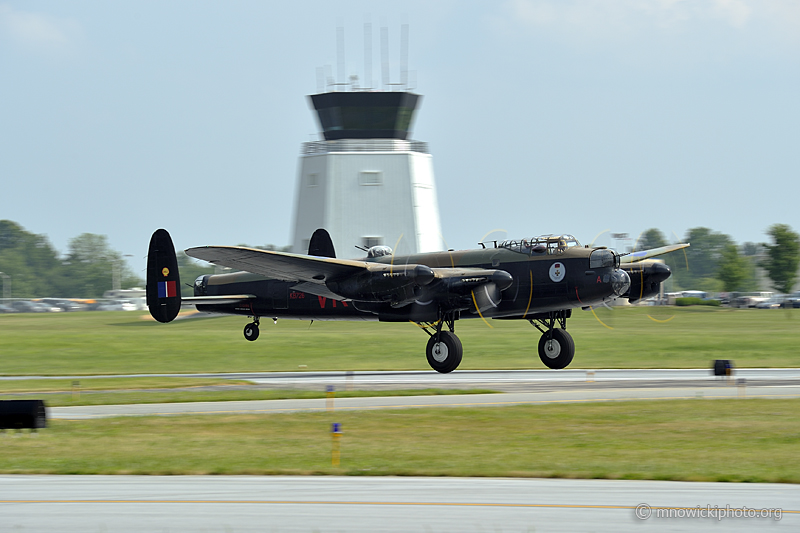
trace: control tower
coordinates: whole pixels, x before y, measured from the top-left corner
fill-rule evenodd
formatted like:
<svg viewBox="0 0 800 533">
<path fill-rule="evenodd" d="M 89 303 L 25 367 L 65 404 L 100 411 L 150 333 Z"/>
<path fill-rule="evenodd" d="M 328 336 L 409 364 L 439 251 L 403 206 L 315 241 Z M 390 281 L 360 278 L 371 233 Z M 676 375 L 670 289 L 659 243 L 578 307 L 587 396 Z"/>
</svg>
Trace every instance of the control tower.
<svg viewBox="0 0 800 533">
<path fill-rule="evenodd" d="M 299 167 L 292 246 L 295 253 L 307 253 L 309 240 L 315 229 L 325 228 L 330 234 L 339 257 L 346 258 L 364 256 L 353 248 L 388 245 L 401 254 L 444 250 L 431 156 L 425 143 L 408 139 L 415 112 L 422 96 L 409 92 L 357 91 L 327 92 L 309 96 L 310 103 L 316 111 L 324 140 L 303 143 Z"/>
</svg>

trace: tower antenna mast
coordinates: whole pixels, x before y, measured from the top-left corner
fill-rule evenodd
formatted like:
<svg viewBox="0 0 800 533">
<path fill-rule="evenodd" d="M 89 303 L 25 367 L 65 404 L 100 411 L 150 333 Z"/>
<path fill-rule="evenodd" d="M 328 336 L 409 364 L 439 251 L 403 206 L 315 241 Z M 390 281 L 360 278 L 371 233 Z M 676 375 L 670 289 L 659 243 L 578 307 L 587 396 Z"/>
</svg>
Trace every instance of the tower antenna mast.
<svg viewBox="0 0 800 533">
<path fill-rule="evenodd" d="M 390 82 L 388 51 L 388 27 L 381 27 L 381 45 L 382 67 L 382 82 L 385 91 Z"/>
<path fill-rule="evenodd" d="M 401 66 L 401 85 L 404 91 L 408 89 L 408 56 L 409 34 L 409 25 L 404 23 L 401 27 Z"/>
<path fill-rule="evenodd" d="M 372 27 L 370 21 L 364 23 L 364 57 L 365 55 L 364 64 L 365 69 L 364 76 L 365 76 L 364 83 L 365 89 L 372 89 Z"/>
</svg>

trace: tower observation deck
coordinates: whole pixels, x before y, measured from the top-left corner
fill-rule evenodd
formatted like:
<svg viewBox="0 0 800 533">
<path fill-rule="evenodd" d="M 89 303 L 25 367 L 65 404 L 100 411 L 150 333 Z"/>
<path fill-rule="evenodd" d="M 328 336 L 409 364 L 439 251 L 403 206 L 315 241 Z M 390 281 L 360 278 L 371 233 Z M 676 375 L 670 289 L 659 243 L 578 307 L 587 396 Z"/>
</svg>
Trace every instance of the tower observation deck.
<svg viewBox="0 0 800 533">
<path fill-rule="evenodd" d="M 356 139 L 390 139 L 407 140 L 417 105 L 421 98 L 419 95 L 407 92 L 329 92 L 310 96 L 311 103 L 316 111 L 325 140 Z"/>
<path fill-rule="evenodd" d="M 294 253 L 307 253 L 310 236 L 317 228 L 325 228 L 330 234 L 339 257 L 363 256 L 354 246 L 369 247 L 381 244 L 398 248 L 394 251 L 400 254 L 443 250 L 443 244 L 431 157 L 426 143 L 409 139 L 414 117 L 422 96 L 410 92 L 356 91 L 316 93 L 308 98 L 316 113 L 324 140 L 302 143 L 297 187 L 294 231 L 292 243 Z"/>
</svg>

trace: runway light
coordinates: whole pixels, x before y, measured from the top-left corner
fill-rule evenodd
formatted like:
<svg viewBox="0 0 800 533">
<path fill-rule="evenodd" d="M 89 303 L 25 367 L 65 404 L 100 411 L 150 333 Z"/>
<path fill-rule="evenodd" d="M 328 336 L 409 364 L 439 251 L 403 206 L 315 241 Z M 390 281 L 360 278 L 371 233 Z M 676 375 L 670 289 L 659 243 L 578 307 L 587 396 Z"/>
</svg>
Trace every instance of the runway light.
<svg viewBox="0 0 800 533">
<path fill-rule="evenodd" d="M 339 467 L 340 463 L 340 440 L 342 432 L 340 423 L 333 423 L 331 428 L 332 442 L 332 467 Z"/>
<path fill-rule="evenodd" d="M 327 411 L 334 411 L 334 405 L 335 389 L 333 385 L 329 385 L 326 387 L 327 403 Z"/>
</svg>

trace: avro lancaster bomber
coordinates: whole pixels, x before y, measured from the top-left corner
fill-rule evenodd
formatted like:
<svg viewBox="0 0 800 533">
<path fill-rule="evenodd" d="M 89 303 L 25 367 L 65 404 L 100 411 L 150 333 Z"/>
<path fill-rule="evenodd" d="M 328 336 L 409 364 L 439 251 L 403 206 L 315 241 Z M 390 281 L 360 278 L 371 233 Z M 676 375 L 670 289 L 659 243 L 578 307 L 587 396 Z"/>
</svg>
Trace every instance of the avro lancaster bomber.
<svg viewBox="0 0 800 533">
<path fill-rule="evenodd" d="M 538 345 L 539 358 L 550 369 L 563 369 L 573 360 L 575 345 L 565 326 L 574 308 L 592 308 L 622 297 L 634 302 L 658 294 L 661 283 L 672 274 L 666 265 L 649 259 L 690 245 L 677 244 L 625 255 L 603 247 L 582 246 L 572 235 L 550 235 L 482 244 L 480 249 L 397 256 L 386 245 L 366 249 L 366 257 L 359 259 L 336 259 L 333 243 L 325 229 L 316 230 L 310 241 L 308 255 L 229 246 L 204 246 L 185 250 L 189 256 L 233 269 L 237 272 L 199 276 L 194 283 L 194 296 L 181 298 L 178 268 L 172 239 L 167 231 L 159 228 L 151 237 L 147 270 L 147 304 L 154 319 L 170 323 L 178 314 L 182 301 L 194 304 L 198 311 L 242 315 L 253 318 L 244 328 L 244 337 L 251 342 L 258 338 L 260 317 L 317 320 L 377 320 L 385 322 L 415 322 L 429 335 L 426 351 L 427 361 L 435 371 L 446 373 L 455 370 L 462 360 L 463 347 L 455 332 L 456 321 L 465 318 L 527 320 L 542 333 Z"/>
</svg>

